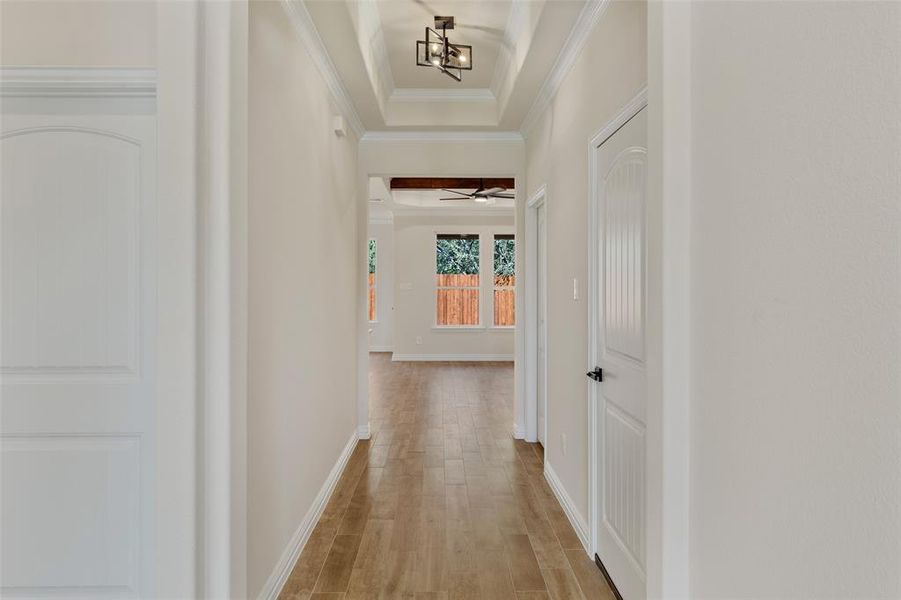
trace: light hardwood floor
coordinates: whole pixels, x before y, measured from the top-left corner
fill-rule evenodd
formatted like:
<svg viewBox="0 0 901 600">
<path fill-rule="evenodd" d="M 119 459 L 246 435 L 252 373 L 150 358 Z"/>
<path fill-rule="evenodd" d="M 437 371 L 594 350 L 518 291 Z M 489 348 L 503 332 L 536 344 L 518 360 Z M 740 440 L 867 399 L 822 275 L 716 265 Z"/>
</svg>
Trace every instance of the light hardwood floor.
<svg viewBox="0 0 901 600">
<path fill-rule="evenodd" d="M 391 363 L 390 354 L 371 354 L 370 382 L 372 439 L 358 444 L 332 497 L 280 596 L 284 600 L 330 599 L 335 600 L 378 599 L 505 600 L 578 599 L 591 600 L 614 598 L 600 572 L 588 557 L 542 475 L 542 447 L 511 439 L 513 374 L 511 363 Z"/>
</svg>

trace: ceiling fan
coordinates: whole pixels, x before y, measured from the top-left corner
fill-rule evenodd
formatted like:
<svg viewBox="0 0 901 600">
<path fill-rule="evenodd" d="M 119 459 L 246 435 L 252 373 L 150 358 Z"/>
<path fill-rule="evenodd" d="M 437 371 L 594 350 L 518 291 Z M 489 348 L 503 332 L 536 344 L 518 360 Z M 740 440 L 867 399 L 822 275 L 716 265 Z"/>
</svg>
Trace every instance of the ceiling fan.
<svg viewBox="0 0 901 600">
<path fill-rule="evenodd" d="M 511 199 L 515 198 L 514 194 L 506 193 L 506 188 L 502 187 L 496 187 L 485 189 L 484 184 L 484 180 L 480 179 L 478 189 L 471 193 L 466 193 L 450 189 L 446 189 L 442 188 L 442 190 L 451 193 L 456 194 L 460 197 L 442 198 L 438 199 L 442 201 L 471 200 L 478 202 L 486 203 L 491 199 L 501 198 L 502 199 Z"/>
</svg>

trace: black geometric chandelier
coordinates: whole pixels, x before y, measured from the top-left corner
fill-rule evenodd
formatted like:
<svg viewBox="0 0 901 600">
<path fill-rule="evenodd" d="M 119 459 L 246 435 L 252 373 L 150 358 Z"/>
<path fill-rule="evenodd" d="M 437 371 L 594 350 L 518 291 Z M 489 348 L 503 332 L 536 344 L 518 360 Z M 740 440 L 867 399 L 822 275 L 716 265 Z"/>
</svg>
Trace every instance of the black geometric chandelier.
<svg viewBox="0 0 901 600">
<path fill-rule="evenodd" d="M 447 39 L 447 30 L 454 30 L 455 22 L 454 16 L 443 17 L 435 16 L 435 29 L 425 27 L 425 40 L 417 40 L 416 45 L 416 64 L 422 66 L 436 68 L 455 80 L 462 81 L 462 70 L 472 70 L 472 46 L 452 43 Z"/>
</svg>

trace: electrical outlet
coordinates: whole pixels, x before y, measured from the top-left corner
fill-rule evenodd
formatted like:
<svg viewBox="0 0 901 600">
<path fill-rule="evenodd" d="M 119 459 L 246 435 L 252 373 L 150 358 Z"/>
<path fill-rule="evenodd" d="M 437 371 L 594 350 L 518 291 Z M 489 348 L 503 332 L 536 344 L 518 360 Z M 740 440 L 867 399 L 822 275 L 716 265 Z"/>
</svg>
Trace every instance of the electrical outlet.
<svg viewBox="0 0 901 600">
<path fill-rule="evenodd" d="M 563 456 L 567 456 L 567 436 L 565 433 L 561 433 L 560 437 L 561 445 L 561 451 Z"/>
<path fill-rule="evenodd" d="M 421 336 L 417 336 L 415 340 L 417 345 L 421 345 L 422 343 L 422 338 Z"/>
</svg>

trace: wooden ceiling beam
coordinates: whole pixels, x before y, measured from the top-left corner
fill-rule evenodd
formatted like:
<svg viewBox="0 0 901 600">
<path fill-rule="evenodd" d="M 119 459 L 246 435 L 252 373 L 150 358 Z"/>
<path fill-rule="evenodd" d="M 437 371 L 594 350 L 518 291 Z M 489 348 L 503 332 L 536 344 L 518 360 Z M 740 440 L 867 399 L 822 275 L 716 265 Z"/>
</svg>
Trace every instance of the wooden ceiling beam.
<svg viewBox="0 0 901 600">
<path fill-rule="evenodd" d="M 396 177 L 391 179 L 390 186 L 391 190 L 398 189 L 476 189 L 483 185 L 487 188 L 501 187 L 507 189 L 515 189 L 514 178 L 461 178 L 454 178 Z"/>
</svg>

